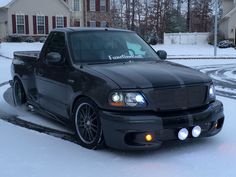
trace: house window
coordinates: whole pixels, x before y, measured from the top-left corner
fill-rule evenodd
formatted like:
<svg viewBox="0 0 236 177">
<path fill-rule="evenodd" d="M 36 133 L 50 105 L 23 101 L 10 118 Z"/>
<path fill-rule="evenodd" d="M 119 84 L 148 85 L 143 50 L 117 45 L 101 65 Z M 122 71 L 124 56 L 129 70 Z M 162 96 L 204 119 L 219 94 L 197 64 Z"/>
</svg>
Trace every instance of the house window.
<svg viewBox="0 0 236 177">
<path fill-rule="evenodd" d="M 106 27 L 107 26 L 107 22 L 105 21 L 101 21 L 100 26 L 102 27 Z"/>
<path fill-rule="evenodd" d="M 56 28 L 63 28 L 64 26 L 64 17 L 60 16 L 57 16 L 56 19 Z"/>
<path fill-rule="evenodd" d="M 74 11 L 80 11 L 80 0 L 74 0 Z"/>
<path fill-rule="evenodd" d="M 89 6 L 90 4 L 89 8 L 90 6 L 90 11 L 95 11 L 96 4 L 94 3 L 96 3 L 95 0 L 90 0 L 90 2 Z"/>
<path fill-rule="evenodd" d="M 45 34 L 45 16 L 37 16 L 37 34 Z"/>
<path fill-rule="evenodd" d="M 101 12 L 105 12 L 106 10 L 106 0 L 100 0 L 100 10 Z"/>
<path fill-rule="evenodd" d="M 23 15 L 16 15 L 16 24 L 17 34 L 25 34 L 25 16 Z"/>
<path fill-rule="evenodd" d="M 90 27 L 96 27 L 96 21 L 90 21 Z"/>
</svg>

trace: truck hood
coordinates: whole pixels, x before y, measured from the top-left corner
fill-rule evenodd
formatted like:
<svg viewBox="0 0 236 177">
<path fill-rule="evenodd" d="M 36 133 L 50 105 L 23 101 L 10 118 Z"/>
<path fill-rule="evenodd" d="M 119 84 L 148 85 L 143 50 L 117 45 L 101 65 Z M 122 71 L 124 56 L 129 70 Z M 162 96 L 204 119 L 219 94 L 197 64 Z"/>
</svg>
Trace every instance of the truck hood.
<svg viewBox="0 0 236 177">
<path fill-rule="evenodd" d="M 148 88 L 156 88 L 185 85 L 188 85 L 211 82 L 211 79 L 206 75 L 196 70 L 177 64 L 171 62 L 163 61 L 148 61 L 144 62 L 118 63 L 106 64 L 92 65 L 88 65 L 88 67 L 104 75 L 109 78 L 117 84 L 123 89 Z"/>
</svg>

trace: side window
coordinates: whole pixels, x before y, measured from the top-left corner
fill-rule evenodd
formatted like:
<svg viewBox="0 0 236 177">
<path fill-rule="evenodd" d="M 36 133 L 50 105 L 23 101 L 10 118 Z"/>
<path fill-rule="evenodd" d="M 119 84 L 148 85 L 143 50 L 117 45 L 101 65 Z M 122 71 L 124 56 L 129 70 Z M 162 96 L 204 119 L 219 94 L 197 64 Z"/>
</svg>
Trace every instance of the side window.
<svg viewBox="0 0 236 177">
<path fill-rule="evenodd" d="M 65 34 L 63 32 L 55 32 L 51 35 L 50 40 L 48 43 L 47 48 L 45 52 L 45 57 L 48 53 L 52 52 L 56 52 L 58 53 L 63 57 L 61 58 L 65 58 L 66 54 L 65 36 Z"/>
</svg>

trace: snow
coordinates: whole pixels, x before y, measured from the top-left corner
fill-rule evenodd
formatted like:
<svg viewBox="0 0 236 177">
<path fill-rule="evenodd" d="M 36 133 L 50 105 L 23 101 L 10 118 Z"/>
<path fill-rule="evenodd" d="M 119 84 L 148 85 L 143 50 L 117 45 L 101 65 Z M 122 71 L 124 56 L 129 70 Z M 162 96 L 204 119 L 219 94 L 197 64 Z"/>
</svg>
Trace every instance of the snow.
<svg viewBox="0 0 236 177">
<path fill-rule="evenodd" d="M 165 144 L 161 149 L 153 151 L 130 152 L 107 149 L 94 151 L 83 148 L 76 144 L 31 130 L 13 125 L 4 121 L 0 120 L 0 176 L 3 177 L 43 177 L 49 177 L 53 176 L 60 177 L 72 177 L 76 176 L 87 177 L 155 177 L 159 176 L 164 177 L 198 177 L 202 176 L 207 177 L 236 177 L 236 172 L 235 168 L 236 160 L 236 137 L 234 132 L 236 123 L 236 110 L 235 108 L 236 100 L 217 96 L 217 98 L 223 102 L 225 115 L 226 120 L 222 131 L 217 135 L 213 137 L 200 139 L 196 141 L 186 142 L 173 142 Z M 47 120 L 42 116 L 37 116 L 31 113 L 27 113 L 26 111 L 17 109 L 7 104 L 4 100 L 2 96 L 9 85 L 0 88 L 0 109 L 8 113 L 19 115 L 23 119 L 54 128 L 59 129 L 64 129 L 57 124 Z M 37 43 L 29 44 L 23 43 L 19 44 L 9 43 L 3 43 L 0 53 L 12 58 L 12 51 L 19 50 L 38 50 L 42 47 Z M 236 64 L 236 60 L 172 60 L 172 61 L 192 67 L 198 67 L 227 64 Z M 10 71 L 11 61 L 0 56 L 0 84 L 11 79 Z M 228 77 L 236 76 L 229 71 L 224 74 Z"/>
<path fill-rule="evenodd" d="M 12 0 L 1 0 L 0 3 L 0 8 L 3 7 L 7 6 L 11 1 L 14 1 Z"/>
<path fill-rule="evenodd" d="M 28 43 L 24 42 L 18 43 L 13 43 L 3 42 L 0 47 L 0 55 L 11 58 L 13 58 L 13 52 L 18 51 L 37 51 L 41 50 L 41 49 L 43 45 L 43 43 L 36 42 L 34 43 Z"/>
<path fill-rule="evenodd" d="M 214 47 L 211 45 L 206 44 L 196 45 L 169 45 L 159 44 L 152 47 L 157 51 L 158 50 L 164 50 L 167 52 L 168 56 L 168 58 L 174 58 L 178 57 L 179 58 L 198 57 L 213 57 L 214 55 Z M 236 50 L 233 48 L 229 48 L 223 49 L 217 48 L 217 51 L 218 57 L 235 57 L 236 59 Z"/>
<path fill-rule="evenodd" d="M 224 103 L 226 116 L 227 120 L 223 130 L 219 135 L 211 138 L 207 138 L 194 142 L 180 143 L 165 145 L 161 150 L 145 152 L 125 152 L 109 149 L 94 151 L 85 149 L 75 144 L 22 128 L 11 125 L 0 120 L 0 128 L 1 132 L 0 137 L 1 141 L 0 162 L 0 176 L 9 177 L 17 176 L 20 177 L 28 176 L 41 177 L 48 177 L 52 176 L 63 177 L 81 176 L 86 177 L 111 177 L 139 177 L 143 176 L 148 177 L 165 176 L 174 177 L 200 177 L 198 176 L 210 177 L 214 176 L 221 177 L 234 177 L 236 173 L 234 169 L 236 161 L 236 140 L 234 130 L 236 112 L 232 103 L 234 103 L 231 99 L 219 98 Z"/>
<path fill-rule="evenodd" d="M 156 50 L 163 50 L 167 51 L 168 55 L 168 58 L 179 58 L 200 57 L 198 58 L 205 57 L 213 57 L 214 51 L 214 50 L 213 46 L 207 44 L 197 45 L 169 45 L 157 44 L 159 45 L 151 46 Z M 25 51 L 23 50 L 30 51 L 36 51 L 41 50 L 41 49 L 43 45 L 42 43 L 24 43 L 26 42 L 18 43 L 11 43 L 5 42 L 1 44 L 0 51 L 0 55 L 8 57 L 13 58 L 13 52 L 16 51 Z M 234 48 L 220 49 L 218 47 L 218 57 L 231 57 L 236 58 L 236 51 Z"/>
</svg>

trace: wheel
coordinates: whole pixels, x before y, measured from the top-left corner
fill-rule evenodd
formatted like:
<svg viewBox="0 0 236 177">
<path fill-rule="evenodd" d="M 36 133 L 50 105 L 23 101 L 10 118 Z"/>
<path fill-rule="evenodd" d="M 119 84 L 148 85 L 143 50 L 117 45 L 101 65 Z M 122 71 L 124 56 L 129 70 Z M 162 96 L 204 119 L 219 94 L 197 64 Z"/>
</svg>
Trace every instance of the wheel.
<svg viewBox="0 0 236 177">
<path fill-rule="evenodd" d="M 20 106 L 26 103 L 27 100 L 25 92 L 22 84 L 20 80 L 18 79 L 14 79 L 13 86 L 13 90 L 12 88 L 13 94 L 13 98 L 15 106 Z"/>
<path fill-rule="evenodd" d="M 101 123 L 99 115 L 99 111 L 98 108 L 94 102 L 89 99 L 85 98 L 83 98 L 76 102 L 74 112 L 73 110 L 74 125 L 77 138 L 79 144 L 84 147 L 90 149 L 96 149 L 102 147 L 103 143 L 104 143 L 102 133 Z"/>
</svg>

